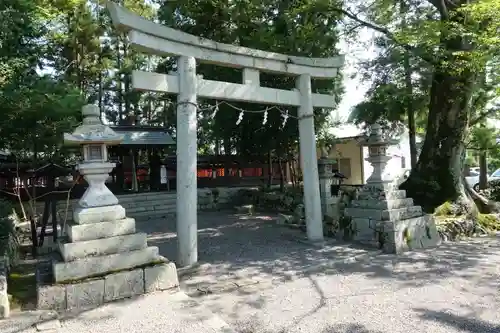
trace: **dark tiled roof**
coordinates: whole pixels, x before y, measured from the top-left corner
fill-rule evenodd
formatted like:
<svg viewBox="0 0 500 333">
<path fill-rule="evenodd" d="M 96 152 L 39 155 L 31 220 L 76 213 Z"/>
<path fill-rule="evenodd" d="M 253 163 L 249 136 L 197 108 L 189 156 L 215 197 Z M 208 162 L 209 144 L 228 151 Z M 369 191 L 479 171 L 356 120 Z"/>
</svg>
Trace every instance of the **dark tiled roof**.
<svg viewBox="0 0 500 333">
<path fill-rule="evenodd" d="M 139 129 L 135 131 L 126 130 L 121 130 L 115 129 L 116 133 L 124 135 L 124 139 L 120 145 L 174 145 L 175 142 L 170 135 L 165 131 L 153 131 L 143 130 Z"/>
</svg>

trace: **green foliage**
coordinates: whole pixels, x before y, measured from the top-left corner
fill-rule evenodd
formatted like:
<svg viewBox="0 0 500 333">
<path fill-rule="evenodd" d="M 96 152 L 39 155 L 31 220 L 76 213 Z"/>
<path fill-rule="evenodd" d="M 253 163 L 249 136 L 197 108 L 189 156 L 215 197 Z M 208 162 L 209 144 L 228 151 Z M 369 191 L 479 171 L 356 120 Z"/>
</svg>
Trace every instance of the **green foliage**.
<svg viewBox="0 0 500 333">
<path fill-rule="evenodd" d="M 487 233 L 496 231 L 500 231 L 500 221 L 498 217 L 496 215 L 492 214 L 479 214 L 477 219 L 477 223 L 479 227 Z"/>
<path fill-rule="evenodd" d="M 471 219 L 464 216 L 447 217 L 443 216 L 438 216 L 436 222 L 437 229 L 441 237 L 446 240 L 457 240 L 466 237 L 471 237 L 479 235 L 487 235 L 491 233 L 500 231 L 500 221 L 496 215 L 492 214 L 479 214 L 476 219 Z"/>
<path fill-rule="evenodd" d="M 434 214 L 436 216 L 450 216 L 454 214 L 452 214 L 453 208 L 451 203 L 447 201 L 435 209 Z"/>
<path fill-rule="evenodd" d="M 8 201 L 0 199 L 0 255 L 6 254 L 10 261 L 12 262 L 17 259 L 19 243 L 16 234 L 15 226 L 11 218 L 12 213 L 13 215 L 13 205 Z"/>
<path fill-rule="evenodd" d="M 159 18 L 161 22 L 192 34 L 230 44 L 294 55 L 314 57 L 329 57 L 339 54 L 335 46 L 338 40 L 338 33 L 335 28 L 340 14 L 334 13 L 301 12 L 299 3 L 291 1 L 274 2 L 270 1 L 220 1 L 214 2 L 182 0 L 162 3 L 159 10 Z M 295 109 L 289 109 L 291 117 L 282 129 L 282 117 L 278 111 L 269 111 L 268 121 L 264 126 L 262 113 L 246 113 L 241 123 L 236 125 L 239 112 L 227 105 L 220 105 L 215 118 L 212 122 L 209 116 L 213 110 L 207 110 L 200 121 L 199 138 L 199 146 L 210 152 L 208 147 L 219 145 L 225 152 L 234 150 L 243 155 L 262 155 L 270 151 L 275 156 L 286 157 L 297 149 L 298 130 L 297 121 L 292 117 L 298 115 Z M 240 82 L 241 71 L 207 65 L 198 65 L 198 72 L 208 79 L 235 82 Z M 291 89 L 295 86 L 294 79 L 261 72 L 261 85 L 274 88 Z M 340 76 L 338 82 L 326 81 L 316 82 L 313 88 L 320 92 L 333 93 L 332 105 L 339 98 L 342 92 L 339 84 Z M 318 134 L 331 125 L 329 118 L 330 110 L 315 110 L 315 124 Z M 244 103 L 231 103 L 239 108 L 251 111 L 263 110 L 267 107 L 263 105 L 251 105 Z M 173 64 L 166 64 L 167 70 Z M 213 101 L 205 101 L 207 105 Z"/>
<path fill-rule="evenodd" d="M 469 143 L 468 147 L 477 150 L 486 151 L 497 148 L 496 140 L 499 134 L 498 130 L 496 128 L 489 126 L 474 126 L 471 130 Z"/>
<path fill-rule="evenodd" d="M 8 219 L 9 215 L 13 213 L 13 208 L 12 204 L 8 201 L 1 199 L 0 200 L 0 239 L 4 238 L 14 232 L 11 221 Z"/>
<path fill-rule="evenodd" d="M 500 202 L 500 180 L 494 180 L 489 182 L 489 193 L 490 191 L 489 199 L 498 202 Z"/>
<path fill-rule="evenodd" d="M 59 159 L 63 134 L 71 131 L 77 124 L 80 117 L 80 109 L 83 104 L 83 100 L 78 90 L 61 81 L 57 81 L 48 76 L 32 75 L 24 78 L 22 84 L 8 83 L 0 92 L 0 102 L 3 112 L 0 122 L 1 135 L 0 140 L 1 147 L 24 157 L 30 157 L 32 153 L 40 154 L 39 157 L 45 159 Z"/>
</svg>

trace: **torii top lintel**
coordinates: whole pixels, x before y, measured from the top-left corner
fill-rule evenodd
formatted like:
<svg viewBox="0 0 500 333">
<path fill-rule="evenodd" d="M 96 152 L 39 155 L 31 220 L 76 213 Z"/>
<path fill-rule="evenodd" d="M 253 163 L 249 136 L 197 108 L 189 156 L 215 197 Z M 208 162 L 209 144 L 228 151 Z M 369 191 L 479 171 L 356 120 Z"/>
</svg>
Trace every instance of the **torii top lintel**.
<svg viewBox="0 0 500 333">
<path fill-rule="evenodd" d="M 107 5 L 113 24 L 119 29 L 128 33 L 131 44 L 137 49 L 146 53 L 164 56 L 192 56 L 202 62 L 222 65 L 227 67 L 252 68 L 263 71 L 294 75 L 309 74 L 312 78 L 323 79 L 328 79 L 336 77 L 338 71 L 344 64 L 344 55 L 330 58 L 312 58 L 292 56 L 221 43 L 196 36 L 153 22 L 131 12 L 113 2 L 108 1 Z"/>
</svg>

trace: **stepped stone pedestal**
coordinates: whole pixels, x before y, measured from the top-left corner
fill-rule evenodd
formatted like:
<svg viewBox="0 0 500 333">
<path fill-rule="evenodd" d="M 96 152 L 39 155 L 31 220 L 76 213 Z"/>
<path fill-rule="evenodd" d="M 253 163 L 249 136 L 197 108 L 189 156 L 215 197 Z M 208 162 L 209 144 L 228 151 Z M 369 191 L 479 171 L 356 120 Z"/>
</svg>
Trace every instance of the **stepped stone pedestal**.
<svg viewBox="0 0 500 333">
<path fill-rule="evenodd" d="M 105 145 L 120 141 L 116 134 L 98 121 L 99 110 L 93 106 L 86 106 L 83 111 L 84 119 L 83 125 L 75 130 L 74 134 L 65 137 L 66 142 L 84 142 L 84 161 L 78 165 L 79 171 L 88 182 L 89 187 L 74 209 L 72 222 L 66 226 L 65 235 L 58 243 L 58 252 L 51 261 L 40 265 L 37 269 L 37 304 L 39 309 L 66 310 L 91 307 L 115 300 L 134 296 L 158 290 L 175 289 L 179 286 L 175 264 L 160 256 L 157 247 L 147 246 L 147 235 L 136 231 L 135 220 L 127 217 L 125 210 L 104 183 L 114 164 L 106 161 Z M 98 144 L 101 149 L 92 151 Z"/>
<path fill-rule="evenodd" d="M 385 253 L 401 253 L 413 249 L 434 247 L 439 245 L 441 241 L 432 215 L 424 214 L 420 206 L 415 206 L 412 198 L 407 198 L 404 190 L 398 190 L 393 184 L 379 184 L 375 185 L 367 185 L 359 192 L 357 200 L 351 201 L 350 207 L 345 209 L 345 215 L 351 217 L 351 226 L 353 231 L 353 240 L 369 245 L 380 246 Z"/>
<path fill-rule="evenodd" d="M 367 179 L 367 183 L 358 194 L 358 199 L 351 201 L 350 207 L 345 209 L 344 213 L 350 220 L 353 240 L 366 244 L 378 246 L 388 253 L 400 253 L 408 250 L 438 246 L 441 241 L 432 215 L 424 214 L 421 207 L 414 205 L 413 199 L 407 198 L 405 190 L 399 190 L 397 185 L 393 183 L 385 171 L 387 164 L 391 157 L 387 155 L 387 148 L 392 140 L 384 138 L 380 125 L 376 124 L 372 126 L 370 135 L 363 144 L 369 147 L 369 155 L 367 159 L 373 166 L 372 175 Z"/>
</svg>

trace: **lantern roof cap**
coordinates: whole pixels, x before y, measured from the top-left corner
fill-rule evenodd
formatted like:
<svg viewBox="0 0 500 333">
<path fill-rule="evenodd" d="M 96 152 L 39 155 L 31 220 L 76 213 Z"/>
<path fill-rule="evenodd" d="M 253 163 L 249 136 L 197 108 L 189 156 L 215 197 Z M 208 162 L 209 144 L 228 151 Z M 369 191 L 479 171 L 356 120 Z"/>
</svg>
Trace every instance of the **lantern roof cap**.
<svg viewBox="0 0 500 333">
<path fill-rule="evenodd" d="M 376 124 L 371 125 L 369 135 L 363 140 L 360 143 L 365 146 L 386 146 L 396 144 L 397 144 L 399 140 L 390 138 L 383 131 L 382 126 L 378 123 L 374 123 Z"/>
<path fill-rule="evenodd" d="M 123 134 L 119 134 L 109 127 L 101 122 L 100 117 L 100 111 L 98 106 L 91 104 L 89 104 L 82 107 L 83 123 L 71 133 L 64 133 L 64 143 L 68 145 L 81 145 L 96 144 L 117 145 L 121 143 L 124 137 Z"/>
</svg>

